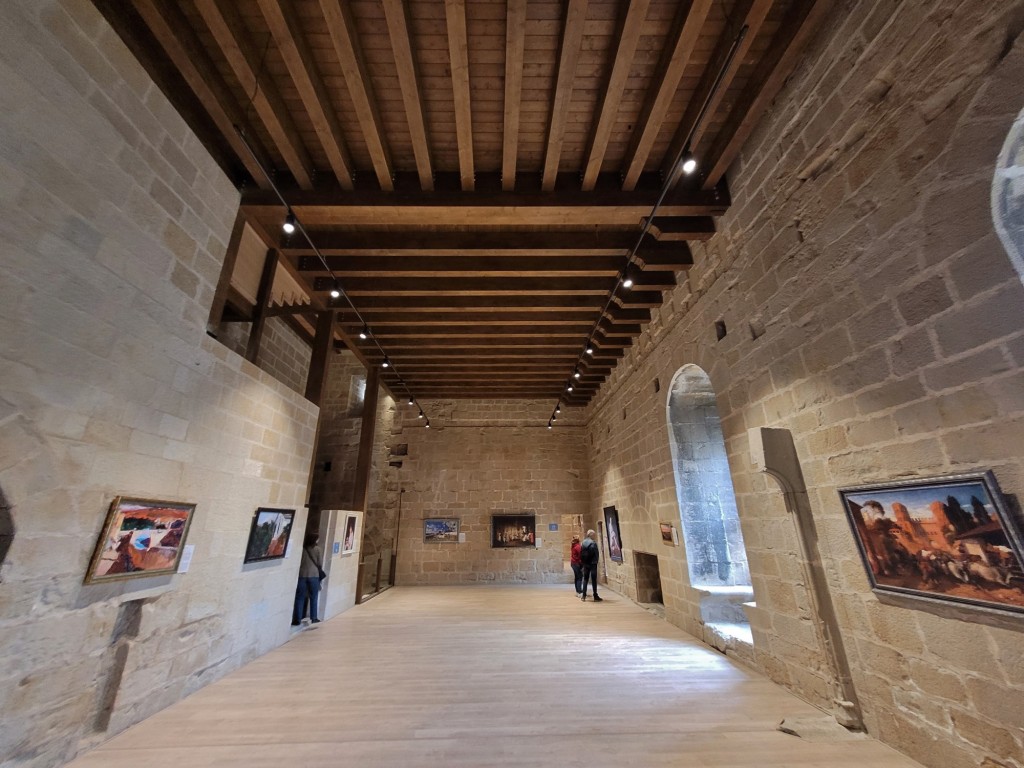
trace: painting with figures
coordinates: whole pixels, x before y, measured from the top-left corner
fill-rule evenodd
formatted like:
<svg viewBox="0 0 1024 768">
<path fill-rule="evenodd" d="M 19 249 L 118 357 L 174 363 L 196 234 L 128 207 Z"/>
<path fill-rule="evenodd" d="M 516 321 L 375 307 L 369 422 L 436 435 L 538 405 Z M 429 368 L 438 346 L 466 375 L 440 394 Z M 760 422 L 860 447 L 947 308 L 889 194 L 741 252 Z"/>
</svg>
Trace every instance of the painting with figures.
<svg viewBox="0 0 1024 768">
<path fill-rule="evenodd" d="M 1019 526 L 1002 501 L 993 473 L 979 473 L 842 489 L 840 493 L 873 589 L 1024 612 L 1024 563 Z"/>
</svg>

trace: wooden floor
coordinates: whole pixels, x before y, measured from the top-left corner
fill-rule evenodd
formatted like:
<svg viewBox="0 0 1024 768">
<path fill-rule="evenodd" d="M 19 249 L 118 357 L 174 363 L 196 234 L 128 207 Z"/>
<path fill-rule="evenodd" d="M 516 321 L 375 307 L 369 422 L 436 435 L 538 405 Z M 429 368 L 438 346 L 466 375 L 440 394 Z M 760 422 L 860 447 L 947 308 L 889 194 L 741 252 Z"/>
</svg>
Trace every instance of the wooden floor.
<svg viewBox="0 0 1024 768">
<path fill-rule="evenodd" d="M 294 640 L 127 731 L 71 764 L 76 768 L 234 768 L 313 768 L 323 766 L 522 766 L 646 768 L 664 766 L 703 768 L 743 767 L 910 768 L 919 765 L 871 738 L 806 740 L 775 730 L 782 718 L 829 718 L 759 675 L 737 665 L 625 599 L 606 590 L 604 603 L 580 602 L 569 586 L 483 586 L 439 588 L 397 588 L 297 636 Z"/>
</svg>

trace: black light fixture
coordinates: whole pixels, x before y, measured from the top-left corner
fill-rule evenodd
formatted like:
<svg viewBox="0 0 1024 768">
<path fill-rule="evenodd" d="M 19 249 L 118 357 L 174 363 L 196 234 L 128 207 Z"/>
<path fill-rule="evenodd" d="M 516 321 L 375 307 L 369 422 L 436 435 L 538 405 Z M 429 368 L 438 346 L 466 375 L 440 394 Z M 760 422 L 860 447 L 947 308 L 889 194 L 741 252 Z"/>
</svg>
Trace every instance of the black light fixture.
<svg viewBox="0 0 1024 768">
<path fill-rule="evenodd" d="M 365 340 L 369 338 L 369 332 L 368 325 L 364 324 L 362 329 L 359 334 L 359 339 Z"/>
<path fill-rule="evenodd" d="M 427 419 L 425 424 L 425 428 L 428 429 L 430 428 L 430 421 L 431 420 Z"/>
<path fill-rule="evenodd" d="M 341 296 L 340 287 L 338 283 L 337 279 L 335 279 L 330 293 L 331 298 L 336 299 Z"/>
<path fill-rule="evenodd" d="M 418 417 L 419 419 L 423 419 L 424 417 L 424 413 L 421 408 L 419 411 Z"/>
<path fill-rule="evenodd" d="M 695 156 L 687 149 L 682 156 L 680 164 L 680 169 L 684 175 L 691 175 L 696 171 L 698 164 Z"/>
<path fill-rule="evenodd" d="M 410 395 L 408 399 L 408 405 L 412 406 L 413 404 L 414 406 L 414 398 Z"/>
<path fill-rule="evenodd" d="M 561 412 L 560 403 L 557 405 L 556 406 L 555 411 L 556 413 L 560 413 Z"/>
<path fill-rule="evenodd" d="M 585 352 L 589 355 L 593 355 L 594 353 L 594 349 L 592 343 L 588 341 Z"/>
<path fill-rule="evenodd" d="M 572 392 L 573 390 L 573 388 L 572 384 L 569 384 L 566 389 L 567 392 Z"/>
<path fill-rule="evenodd" d="M 390 366 L 390 362 L 386 355 L 382 363 L 382 368 L 389 368 Z"/>
<path fill-rule="evenodd" d="M 621 283 L 623 288 L 628 290 L 634 286 L 634 272 L 632 265 L 628 265 L 624 271 Z"/>
<path fill-rule="evenodd" d="M 553 421 L 549 420 L 547 427 L 549 430 L 553 428 L 552 422 Z"/>
<path fill-rule="evenodd" d="M 578 368 L 578 367 L 574 369 L 574 373 L 573 375 L 575 379 L 579 379 L 581 376 L 581 374 Z"/>
<path fill-rule="evenodd" d="M 289 235 L 294 233 L 296 229 L 296 219 L 292 211 L 289 209 L 282 226 L 283 232 Z"/>
</svg>

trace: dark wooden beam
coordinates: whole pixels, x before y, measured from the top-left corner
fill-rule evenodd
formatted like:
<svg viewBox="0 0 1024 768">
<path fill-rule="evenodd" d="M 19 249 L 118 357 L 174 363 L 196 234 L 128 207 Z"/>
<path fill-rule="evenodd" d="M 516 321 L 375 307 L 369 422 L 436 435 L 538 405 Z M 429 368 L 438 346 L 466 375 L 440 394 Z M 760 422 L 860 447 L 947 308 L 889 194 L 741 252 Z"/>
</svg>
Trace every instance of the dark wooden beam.
<svg viewBox="0 0 1024 768">
<path fill-rule="evenodd" d="M 551 102 L 548 135 L 543 174 L 542 189 L 546 192 L 554 191 L 567 119 L 572 95 L 575 72 L 581 46 L 588 2 L 584 0 L 569 0 L 566 9 L 555 89 Z"/>
<path fill-rule="evenodd" d="M 475 167 L 474 163 L 467 32 L 465 5 L 465 0 L 445 0 L 446 23 L 449 43 L 450 69 L 452 84 L 461 181 L 462 191 L 473 191 L 475 184 Z"/>
<path fill-rule="evenodd" d="M 735 104 L 703 160 L 703 188 L 713 188 L 718 184 L 752 130 L 769 106 L 792 72 L 804 48 L 833 6 L 832 0 L 799 0 L 793 3 L 763 58 Z"/>
<path fill-rule="evenodd" d="M 305 398 L 318 406 L 321 404 L 328 366 L 328 356 L 333 346 L 333 329 L 336 312 L 329 310 L 318 313 L 317 318 L 316 331 L 313 344 L 305 391 Z"/>
<path fill-rule="evenodd" d="M 371 277 L 386 280 L 405 278 L 437 278 L 449 281 L 454 285 L 470 278 L 500 277 L 513 279 L 526 278 L 542 279 L 555 289 L 562 285 L 560 278 L 587 277 L 617 277 L 625 263 L 622 257 L 543 257 L 533 256 L 511 257 L 426 257 L 404 256 L 354 257 L 334 256 L 326 258 L 330 270 L 337 278 L 354 279 Z M 670 261 L 661 257 L 655 267 L 647 267 L 638 279 L 638 285 L 673 285 L 672 272 L 690 268 L 692 260 L 681 256 Z M 305 257 L 299 260 L 298 270 L 308 273 L 325 273 L 329 270 L 317 259 Z M 318 290 L 330 289 L 329 283 L 318 283 Z M 612 283 L 608 283 L 605 290 L 610 290 Z"/>
<path fill-rule="evenodd" d="M 615 279 L 610 277 L 470 277 L 447 278 L 421 277 L 393 277 L 382 274 L 372 277 L 348 277 L 342 284 L 345 293 L 352 297 L 377 296 L 493 296 L 520 295 L 536 297 L 553 296 L 606 296 L 615 285 Z M 636 288 L 667 288 L 675 285 L 674 273 L 665 271 L 639 272 L 634 278 Z M 314 279 L 313 291 L 326 293 L 332 289 L 334 282 L 331 278 L 319 277 Z M 622 297 L 628 302 L 628 293 Z"/>
<path fill-rule="evenodd" d="M 351 100 L 381 189 L 388 191 L 393 190 L 393 170 L 389 151 L 372 85 L 357 35 L 349 0 L 320 0 L 319 4 L 324 16 L 324 21 L 334 46 Z"/>
<path fill-rule="evenodd" d="M 344 189 L 352 189 L 352 165 L 330 97 L 319 73 L 312 53 L 302 31 L 297 13 L 292 0 L 258 0 L 259 6 L 274 38 L 327 157 L 339 185 Z"/>
<path fill-rule="evenodd" d="M 300 188 L 308 190 L 313 188 L 313 163 L 305 146 L 300 138 L 292 117 L 275 84 L 268 76 L 261 76 L 261 58 L 239 14 L 236 4 L 231 0 L 196 0 L 196 7 L 223 53 L 242 89 L 252 96 L 252 105 L 280 152 L 293 177 Z"/>
<path fill-rule="evenodd" d="M 510 192 L 515 190 L 520 112 L 520 105 L 525 37 L 527 0 L 508 0 L 506 10 L 505 80 L 504 85 L 502 168 L 501 177 L 501 187 L 503 191 Z"/>
<path fill-rule="evenodd" d="M 246 359 L 258 366 L 261 342 L 267 316 L 266 311 L 272 291 L 280 253 L 275 249 L 269 249 L 266 254 L 253 311 L 253 317 L 245 355 Z"/>
<path fill-rule="evenodd" d="M 413 54 L 412 40 L 409 31 L 408 6 L 403 0 L 382 0 L 383 8 L 394 55 L 397 73 L 415 158 L 421 190 L 432 191 L 434 187 L 432 165 L 424 117 L 423 102 L 418 71 Z"/>
<path fill-rule="evenodd" d="M 637 46 L 640 39 L 650 0 L 630 0 L 617 31 L 618 42 L 610 73 L 604 87 L 598 97 L 597 117 L 591 135 L 582 185 L 584 191 L 593 190 L 602 167 L 610 136 L 616 121 L 621 100 L 631 69 Z"/>
<path fill-rule="evenodd" d="M 632 135 L 623 166 L 623 190 L 635 189 L 669 108 L 676 95 L 677 88 L 697 42 L 713 0 L 692 0 L 692 2 L 680 4 L 671 41 L 665 48 L 658 70 Z"/>
<path fill-rule="evenodd" d="M 373 448 L 376 428 L 379 385 L 379 369 L 371 366 L 367 371 L 358 451 L 355 472 L 353 495 L 353 502 L 355 509 L 366 512 L 367 493 L 372 469 Z"/>
<path fill-rule="evenodd" d="M 223 321 L 224 310 L 226 305 L 242 236 L 246 225 L 246 218 L 241 210 L 236 216 L 213 298 L 207 325 L 207 332 L 216 338 L 218 325 Z"/>
</svg>

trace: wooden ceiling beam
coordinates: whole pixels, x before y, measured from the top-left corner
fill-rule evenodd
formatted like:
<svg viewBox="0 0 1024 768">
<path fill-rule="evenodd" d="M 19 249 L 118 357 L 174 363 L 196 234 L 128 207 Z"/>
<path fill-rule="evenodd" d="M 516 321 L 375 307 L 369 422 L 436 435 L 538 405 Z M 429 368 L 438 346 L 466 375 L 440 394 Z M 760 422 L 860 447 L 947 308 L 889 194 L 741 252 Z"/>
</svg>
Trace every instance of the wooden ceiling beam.
<svg viewBox="0 0 1024 768">
<path fill-rule="evenodd" d="M 600 94 L 596 112 L 598 116 L 591 134 L 582 184 L 583 191 L 593 190 L 602 167 L 612 129 L 616 122 L 622 95 L 628 79 L 649 6 L 651 0 L 630 0 L 624 16 L 617 30 L 618 43 L 610 74 Z"/>
<path fill-rule="evenodd" d="M 429 361 L 404 363 L 401 372 L 403 377 L 417 373 L 473 372 L 483 370 L 490 371 L 494 374 L 524 372 L 541 372 L 568 376 L 569 372 L 564 363 L 519 361 L 511 362 L 489 359 L 483 359 L 471 365 L 453 365 L 449 363 L 433 363 Z M 595 374 L 610 373 L 613 369 L 614 365 L 604 365 L 588 369 Z M 385 371 L 385 375 L 391 375 Z"/>
<path fill-rule="evenodd" d="M 250 144 L 259 161 L 255 161 L 235 129 L 236 125 L 249 129 L 245 116 L 177 3 L 170 0 L 133 0 L 134 7 L 153 35 L 168 55 L 258 187 L 268 191 L 270 183 L 261 170 L 260 163 L 267 169 L 272 166 L 250 130 L 246 130 Z"/>
<path fill-rule="evenodd" d="M 511 276 L 493 277 L 395 277 L 378 275 L 370 278 L 351 277 L 342 282 L 343 291 L 353 298 L 359 296 L 533 296 L 606 296 L 615 285 L 615 279 L 610 277 L 515 277 Z M 635 275 L 635 288 L 667 288 L 675 285 L 674 272 L 641 272 Z M 313 291 L 326 293 L 334 287 L 336 281 L 327 277 L 315 277 L 313 283 Z"/>
<path fill-rule="evenodd" d="M 383 0 L 382 4 L 395 61 L 397 73 L 421 188 L 425 191 L 432 191 L 434 187 L 432 164 L 424 117 L 423 100 L 418 69 L 413 54 L 413 45 L 409 30 L 408 5 L 402 0 Z"/>
<path fill-rule="evenodd" d="M 260 77 L 260 55 L 252 41 L 234 3 L 229 0 L 196 0 L 196 7 L 220 48 L 240 85 L 246 93 L 253 94 L 252 104 L 270 136 L 275 143 L 298 186 L 306 191 L 313 188 L 314 167 L 308 152 L 299 135 L 291 115 L 276 86 L 270 77 Z"/>
<path fill-rule="evenodd" d="M 713 0 L 692 0 L 692 2 L 680 4 L 674 27 L 674 35 L 665 49 L 656 75 L 632 134 L 623 165 L 623 179 L 622 188 L 627 191 L 635 189 L 668 110 L 676 95 L 679 83 L 696 45 Z"/>
<path fill-rule="evenodd" d="M 469 362 L 478 361 L 481 356 L 480 350 L 473 348 L 422 346 L 412 347 L 390 347 L 384 353 L 397 365 L 403 360 L 442 360 L 463 359 Z M 508 358 L 554 359 L 568 361 L 569 371 L 579 357 L 579 346 L 574 346 L 536 349 L 505 348 L 486 357 L 491 358 L 497 355 Z M 367 360 L 382 361 L 384 356 L 377 348 L 364 350 Z M 610 350 L 601 355 L 600 359 L 607 360 L 622 357 L 622 350 Z"/>
<path fill-rule="evenodd" d="M 449 312 L 437 311 L 404 314 L 392 317 L 389 313 L 360 309 L 362 316 L 372 324 L 382 324 L 398 328 L 442 325 L 446 327 L 501 325 L 500 326 L 570 325 L 592 328 L 599 310 L 573 312 L 548 311 L 543 313 L 519 312 L 512 311 L 507 313 L 469 312 L 461 310 L 453 310 Z M 342 322 L 358 330 L 359 326 L 352 312 L 338 311 Z M 620 326 L 609 325 L 614 328 Z"/>
<path fill-rule="evenodd" d="M 581 46 L 588 2 L 584 0 L 569 0 L 566 9 L 555 88 L 551 104 L 548 134 L 543 173 L 542 188 L 544 192 L 552 192 L 555 188 L 569 108 L 571 101 L 576 68 Z"/>
<path fill-rule="evenodd" d="M 793 3 L 755 72 L 729 114 L 704 159 L 703 188 L 713 188 L 719 183 L 745 141 L 790 75 L 806 45 L 833 5 L 832 0 L 799 0 Z"/>
<path fill-rule="evenodd" d="M 503 191 L 510 192 L 515 190 L 520 114 L 520 103 L 523 71 L 527 0 L 508 0 L 506 8 L 505 80 L 504 87 L 502 157 L 501 187 Z"/>
<path fill-rule="evenodd" d="M 314 257 L 301 257 L 298 262 L 299 272 L 325 274 L 329 271 L 339 278 L 379 277 L 383 278 L 422 277 L 439 277 L 447 279 L 494 277 L 520 278 L 537 277 L 546 279 L 587 276 L 617 277 L 625 264 L 623 257 L 543 257 L 539 256 L 483 257 L 380 256 L 360 257 L 330 256 L 326 258 L 327 267 Z M 653 275 L 687 269 L 693 260 L 681 257 L 670 261 L 662 257 L 655 266 L 645 266 L 644 279 L 651 280 Z"/>
<path fill-rule="evenodd" d="M 346 147 L 336 113 L 322 79 L 317 69 L 313 55 L 304 37 L 292 0 L 258 0 L 258 4 L 282 55 L 293 82 L 307 111 L 339 185 L 346 190 L 353 189 L 352 172 L 353 166 Z"/>
<path fill-rule="evenodd" d="M 473 191 L 475 186 L 475 170 L 473 149 L 472 113 L 471 106 L 467 32 L 465 0 L 445 0 L 445 12 L 449 46 L 450 66 L 454 105 L 461 185 L 462 191 Z"/>
<path fill-rule="evenodd" d="M 379 340 L 407 338 L 427 339 L 438 338 L 500 338 L 509 336 L 530 337 L 585 339 L 593 326 L 558 326 L 536 325 L 531 327 L 498 325 L 490 326 L 459 326 L 437 325 L 429 328 L 422 326 L 377 325 L 371 328 L 372 336 Z M 351 331 L 351 335 L 358 335 L 361 329 L 358 325 L 344 326 Z"/>
<path fill-rule="evenodd" d="M 715 114 L 752 45 L 772 5 L 774 0 L 738 0 L 734 6 L 713 53 L 689 102 L 662 163 L 662 172 L 665 177 L 680 178 L 680 170 L 674 167 L 674 160 L 687 145 L 693 150 L 697 149 L 711 124 L 711 116 Z M 745 26 L 747 31 L 736 46 L 736 41 Z M 697 157 L 699 167 L 705 164 L 704 159 Z"/>
<path fill-rule="evenodd" d="M 393 167 L 372 85 L 359 41 L 349 2 L 337 0 L 320 0 L 319 4 L 324 16 L 325 25 L 330 35 L 359 124 L 381 189 L 387 191 L 393 191 Z"/>
</svg>

